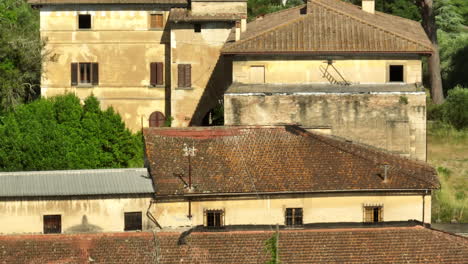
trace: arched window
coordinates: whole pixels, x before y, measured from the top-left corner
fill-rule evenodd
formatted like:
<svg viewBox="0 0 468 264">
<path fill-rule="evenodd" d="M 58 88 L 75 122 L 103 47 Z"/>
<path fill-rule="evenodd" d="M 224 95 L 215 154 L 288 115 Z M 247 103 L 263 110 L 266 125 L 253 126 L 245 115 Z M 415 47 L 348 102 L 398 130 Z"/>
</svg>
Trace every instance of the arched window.
<svg viewBox="0 0 468 264">
<path fill-rule="evenodd" d="M 149 120 L 149 127 L 160 127 L 164 126 L 165 121 L 165 117 L 164 114 L 158 111 L 151 113 Z"/>
</svg>

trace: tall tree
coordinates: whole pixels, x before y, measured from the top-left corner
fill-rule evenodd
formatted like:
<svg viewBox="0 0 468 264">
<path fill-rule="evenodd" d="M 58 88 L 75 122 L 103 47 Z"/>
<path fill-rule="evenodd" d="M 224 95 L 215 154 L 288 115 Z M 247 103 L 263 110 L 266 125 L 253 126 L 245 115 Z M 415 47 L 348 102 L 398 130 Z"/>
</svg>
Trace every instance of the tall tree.
<svg viewBox="0 0 468 264">
<path fill-rule="evenodd" d="M 431 93 L 432 99 L 435 104 L 439 104 L 443 103 L 444 99 L 442 83 L 440 61 L 439 49 L 437 37 L 437 29 L 435 19 L 435 14 L 434 9 L 433 0 L 416 0 L 421 12 L 422 22 L 423 27 L 432 43 L 433 49 L 433 54 L 429 57 L 428 61 L 428 65 L 430 77 Z"/>
</svg>

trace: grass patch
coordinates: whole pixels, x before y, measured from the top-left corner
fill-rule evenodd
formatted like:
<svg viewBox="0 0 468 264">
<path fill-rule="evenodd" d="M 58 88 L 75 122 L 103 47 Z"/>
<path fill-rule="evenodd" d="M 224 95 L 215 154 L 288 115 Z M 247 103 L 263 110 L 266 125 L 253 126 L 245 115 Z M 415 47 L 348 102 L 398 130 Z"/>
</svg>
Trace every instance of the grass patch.
<svg viewBox="0 0 468 264">
<path fill-rule="evenodd" d="M 432 211 L 432 222 L 453 222 L 468 223 L 468 129 L 460 130 L 455 129 L 449 125 L 438 122 L 428 123 L 428 131 L 427 135 L 428 145 L 428 162 L 432 165 L 437 168 L 441 185 L 441 189 L 434 192 L 433 196 Z"/>
</svg>

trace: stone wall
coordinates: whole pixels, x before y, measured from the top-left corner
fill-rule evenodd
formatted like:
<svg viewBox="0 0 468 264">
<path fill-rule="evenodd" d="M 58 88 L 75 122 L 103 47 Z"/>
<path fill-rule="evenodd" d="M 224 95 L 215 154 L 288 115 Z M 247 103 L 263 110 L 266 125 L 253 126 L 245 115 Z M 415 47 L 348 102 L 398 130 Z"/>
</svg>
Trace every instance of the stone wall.
<svg viewBox="0 0 468 264">
<path fill-rule="evenodd" d="M 384 92 L 380 93 L 323 93 L 277 94 L 259 93 L 243 94 L 229 93 L 225 94 L 225 125 L 263 125 L 296 124 L 309 128 L 329 129 L 328 133 L 337 136 L 353 141 L 370 145 L 421 160 L 426 160 L 426 96 L 424 92 Z"/>
</svg>

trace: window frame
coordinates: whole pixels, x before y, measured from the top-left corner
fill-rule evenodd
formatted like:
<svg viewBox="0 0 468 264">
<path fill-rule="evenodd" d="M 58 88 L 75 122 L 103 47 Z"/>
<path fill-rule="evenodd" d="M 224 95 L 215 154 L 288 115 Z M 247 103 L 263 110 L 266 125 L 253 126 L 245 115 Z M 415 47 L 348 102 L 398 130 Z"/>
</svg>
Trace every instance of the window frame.
<svg viewBox="0 0 468 264">
<path fill-rule="evenodd" d="M 406 67 L 407 69 L 406 63 L 395 63 L 391 62 L 393 63 L 387 63 L 386 75 L 386 81 L 387 83 L 398 84 L 406 83 L 407 74 L 406 73 Z M 402 72 L 402 81 L 391 81 L 391 72 L 390 68 L 393 66 L 401 66 L 403 67 Z"/>
<path fill-rule="evenodd" d="M 151 62 L 150 65 L 150 82 L 149 86 L 152 87 L 165 87 L 165 82 L 164 77 L 165 73 L 164 62 Z"/>
<path fill-rule="evenodd" d="M 43 233 L 46 234 L 58 234 L 62 233 L 62 219 L 60 214 L 50 214 L 48 215 L 43 215 L 43 219 L 42 217 L 43 223 Z M 53 218 L 56 218 L 56 217 L 58 218 L 58 227 L 56 227 L 57 229 L 48 228 L 47 226 L 52 224 L 49 223 L 48 225 L 46 222 L 54 221 Z"/>
<path fill-rule="evenodd" d="M 93 19 L 94 19 L 92 14 L 86 13 L 78 13 L 77 16 L 77 30 L 80 31 L 88 31 L 93 29 L 94 22 Z M 80 16 L 89 16 L 90 18 L 90 27 L 88 28 L 80 28 Z"/>
<path fill-rule="evenodd" d="M 225 210 L 223 209 L 204 209 L 203 213 L 204 213 L 203 217 L 204 221 L 204 227 L 209 228 L 216 229 L 223 228 L 225 225 Z M 213 226 L 209 225 L 209 214 L 214 214 L 215 219 L 214 220 L 215 224 Z M 220 214 L 219 215 L 218 223 L 216 223 L 216 214 Z"/>
<path fill-rule="evenodd" d="M 294 228 L 295 227 L 301 227 L 304 225 L 303 216 L 304 213 L 302 212 L 304 211 L 302 207 L 287 207 L 289 208 L 285 208 L 284 214 L 285 218 L 285 226 Z M 298 218 L 300 218 L 300 223 L 297 223 Z M 288 214 L 289 210 L 291 213 L 291 215 Z"/>
<path fill-rule="evenodd" d="M 152 11 L 154 12 L 149 12 L 148 17 L 148 30 L 163 30 L 165 26 L 165 17 L 163 12 L 156 12 Z M 152 22 L 152 16 L 158 16 L 160 15 L 162 20 L 161 23 L 162 23 L 160 27 L 156 26 L 157 27 L 153 27 Z"/>
<path fill-rule="evenodd" d="M 160 111 L 155 111 L 151 113 L 149 119 L 148 118 L 148 123 L 149 127 L 163 127 L 165 126 L 166 118 L 164 114 Z M 162 123 L 160 122 L 161 120 L 162 117 Z M 157 125 L 152 125 L 155 124 Z"/>
<path fill-rule="evenodd" d="M 124 231 L 142 231 L 143 229 L 143 221 L 142 212 L 140 211 L 133 211 L 129 212 L 124 212 Z M 132 217 L 130 216 L 135 216 L 139 217 L 139 224 L 138 222 L 135 229 L 132 225 L 133 224 L 135 224 L 130 221 L 127 221 L 127 217 Z M 131 221 L 135 222 L 135 218 Z"/>
<path fill-rule="evenodd" d="M 383 214 L 384 210 L 383 209 L 383 205 L 363 205 L 363 222 L 366 223 L 375 223 L 384 222 L 384 218 Z M 374 221 L 375 217 L 375 212 L 376 208 L 378 211 L 378 221 Z M 372 210 L 371 213 L 371 221 L 368 220 L 370 219 L 369 217 L 368 210 Z"/>
<path fill-rule="evenodd" d="M 71 86 L 74 87 L 89 87 L 98 86 L 99 84 L 99 63 L 95 62 L 72 62 L 71 65 Z M 88 78 L 89 82 L 82 82 L 81 79 L 81 66 L 84 65 L 88 65 L 89 67 L 89 76 Z M 72 72 L 75 71 L 75 73 Z"/>
</svg>

